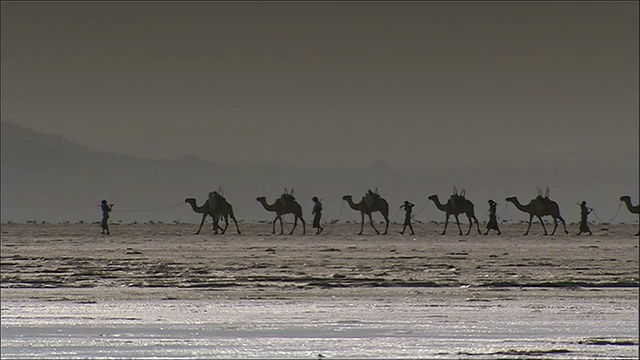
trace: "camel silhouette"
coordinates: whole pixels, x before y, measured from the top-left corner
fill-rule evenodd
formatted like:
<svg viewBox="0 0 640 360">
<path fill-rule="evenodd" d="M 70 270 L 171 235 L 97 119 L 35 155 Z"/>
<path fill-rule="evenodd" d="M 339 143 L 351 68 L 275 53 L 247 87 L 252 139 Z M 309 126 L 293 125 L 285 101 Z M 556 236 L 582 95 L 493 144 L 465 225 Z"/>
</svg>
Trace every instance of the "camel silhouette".
<svg viewBox="0 0 640 360">
<path fill-rule="evenodd" d="M 464 197 L 464 195 L 458 195 L 457 192 L 443 205 L 439 200 L 438 195 L 435 194 L 428 197 L 429 200 L 433 201 L 436 207 L 441 211 L 445 212 L 446 217 L 444 229 L 441 235 L 445 235 L 450 215 L 454 215 L 459 231 L 459 235 L 463 235 L 459 221 L 459 215 L 463 213 L 466 215 L 469 221 L 469 227 L 467 233 L 464 235 L 469 235 L 474 222 L 477 226 L 478 234 L 482 234 L 479 227 L 479 223 L 474 213 L 474 206 L 472 202 Z"/>
<path fill-rule="evenodd" d="M 383 234 L 386 235 L 388 231 L 389 223 L 389 206 L 387 201 L 376 193 L 369 190 L 359 203 L 354 203 L 351 195 L 347 195 L 343 196 L 343 200 L 347 201 L 348 205 L 354 210 L 361 212 L 361 229 L 358 235 L 362 235 L 364 223 L 364 215 L 367 214 L 371 225 L 377 234 L 381 234 L 380 233 L 373 223 L 372 216 L 372 212 L 380 212 L 384 218 L 385 222 L 385 229 Z"/>
<path fill-rule="evenodd" d="M 191 205 L 192 209 L 197 213 L 202 214 L 202 220 L 198 230 L 195 234 L 199 234 L 202 228 L 207 216 L 211 216 L 213 220 L 213 231 L 217 234 L 219 215 L 217 215 L 209 205 L 208 200 L 206 200 L 202 206 L 197 206 L 195 198 L 188 198 L 184 201 Z"/>
<path fill-rule="evenodd" d="M 626 206 L 629 211 L 633 214 L 640 214 L 640 204 L 633 206 L 631 202 L 631 197 L 627 195 L 625 195 L 620 197 L 620 199 Z M 640 236 L 640 230 L 634 235 L 636 236 Z"/>
<path fill-rule="evenodd" d="M 221 233 L 224 234 L 228 227 L 228 218 L 231 217 L 235 224 L 237 229 L 237 233 L 240 234 L 241 233 L 236 219 L 234 214 L 232 205 L 228 203 L 226 199 L 216 191 L 209 193 L 208 200 L 208 204 L 212 209 L 214 216 L 214 221 L 217 223 L 214 225 L 215 233 L 217 233 L 217 228 L 221 229 Z M 225 224 L 224 229 L 218 226 L 217 221 L 220 217 L 224 218 Z"/>
<path fill-rule="evenodd" d="M 552 216 L 554 223 L 554 228 L 551 235 L 554 235 L 558 225 L 558 218 L 562 223 L 564 228 L 565 234 L 568 234 L 565 221 L 560 214 L 559 206 L 556 202 L 546 197 L 539 195 L 535 199 L 531 200 L 527 205 L 522 205 L 515 196 L 507 197 L 506 201 L 514 204 L 518 210 L 529 214 L 529 222 L 528 227 L 524 235 L 528 235 L 532 222 L 534 216 L 537 217 L 544 230 L 544 235 L 548 235 L 546 228 L 542 219 L 543 216 Z"/>
<path fill-rule="evenodd" d="M 273 227 L 272 234 L 275 234 L 275 224 L 278 219 L 280 221 L 281 233 L 279 234 L 284 234 L 283 227 L 282 215 L 288 214 L 292 214 L 295 216 L 294 225 L 289 234 L 290 235 L 293 233 L 297 225 L 299 218 L 303 226 L 303 234 L 306 234 L 306 225 L 302 215 L 302 209 L 300 205 L 291 194 L 285 192 L 285 193 L 272 204 L 268 204 L 265 196 L 259 196 L 256 200 L 262 204 L 265 210 L 276 213 L 276 217 L 273 221 Z"/>
</svg>

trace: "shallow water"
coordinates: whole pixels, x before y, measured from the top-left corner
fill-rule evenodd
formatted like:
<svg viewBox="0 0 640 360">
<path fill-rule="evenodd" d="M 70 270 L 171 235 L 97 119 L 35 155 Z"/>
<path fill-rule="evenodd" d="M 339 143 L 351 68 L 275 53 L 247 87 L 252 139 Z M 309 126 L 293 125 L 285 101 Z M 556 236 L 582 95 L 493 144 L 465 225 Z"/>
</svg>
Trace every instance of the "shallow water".
<svg viewBox="0 0 640 360">
<path fill-rule="evenodd" d="M 137 224 L 114 226 L 113 237 L 95 234 L 97 227 L 86 225 L 14 225 L 1 227 L 1 358 L 149 358 L 318 358 L 320 353 L 325 358 L 565 358 L 638 359 L 638 242 L 636 225 L 601 228 L 591 237 L 565 236 L 522 236 L 522 224 L 504 226 L 504 236 L 440 236 L 441 226 L 432 224 L 416 225 L 416 236 L 391 235 L 353 235 L 360 228 L 351 224 L 333 224 L 321 235 L 271 235 L 271 224 L 243 224 L 243 234 L 193 235 L 194 224 Z"/>
<path fill-rule="evenodd" d="M 599 298 L 497 299 L 436 301 L 424 300 L 321 299 L 317 300 L 220 300 L 108 301 L 93 303 L 65 301 L 2 301 L 2 358 L 148 358 L 152 359 L 179 358 L 318 358 L 319 354 L 328 358 L 609 358 L 638 358 L 638 301 L 631 296 L 619 299 Z"/>
</svg>

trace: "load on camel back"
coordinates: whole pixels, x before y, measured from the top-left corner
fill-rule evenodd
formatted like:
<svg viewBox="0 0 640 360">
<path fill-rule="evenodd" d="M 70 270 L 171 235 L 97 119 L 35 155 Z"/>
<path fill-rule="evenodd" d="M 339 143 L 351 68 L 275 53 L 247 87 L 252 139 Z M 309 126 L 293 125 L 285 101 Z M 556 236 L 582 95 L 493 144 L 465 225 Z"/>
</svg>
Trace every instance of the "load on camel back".
<svg viewBox="0 0 640 360">
<path fill-rule="evenodd" d="M 211 208 L 212 209 L 216 209 L 216 207 L 219 202 L 223 202 L 227 200 L 225 198 L 222 194 L 221 196 L 222 190 L 223 189 L 219 188 L 218 191 L 214 191 L 209 193 L 207 201 L 207 203 Z"/>
<path fill-rule="evenodd" d="M 466 196 L 466 191 L 464 188 L 459 194 L 456 187 L 454 185 L 453 193 L 450 198 L 451 203 L 456 207 L 458 207 L 465 203 L 466 199 L 465 194 Z"/>
<path fill-rule="evenodd" d="M 280 198 L 285 204 L 292 204 L 295 202 L 295 198 L 293 194 L 294 190 L 293 187 L 291 191 L 292 192 L 288 192 L 286 188 L 285 188 L 283 193 Z"/>
<path fill-rule="evenodd" d="M 370 189 L 367 192 L 363 198 L 363 200 L 368 207 L 370 207 L 374 204 L 381 198 L 378 192 L 378 190 L 376 187 L 375 192 Z"/>
<path fill-rule="evenodd" d="M 543 196 L 542 191 L 539 187 L 537 190 L 537 195 L 535 199 L 539 202 L 537 203 L 544 207 L 548 207 L 553 206 L 552 203 L 553 202 L 550 198 L 550 192 L 549 187 L 546 187 L 546 190 L 544 195 Z"/>
</svg>

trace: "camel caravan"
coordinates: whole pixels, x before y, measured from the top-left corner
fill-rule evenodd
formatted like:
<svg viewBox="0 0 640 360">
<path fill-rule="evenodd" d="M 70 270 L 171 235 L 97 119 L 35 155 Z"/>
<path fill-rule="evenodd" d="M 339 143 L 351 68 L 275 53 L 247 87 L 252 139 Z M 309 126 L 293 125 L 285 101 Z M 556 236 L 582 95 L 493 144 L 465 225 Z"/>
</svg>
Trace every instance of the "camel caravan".
<svg viewBox="0 0 640 360">
<path fill-rule="evenodd" d="M 426 198 L 433 203 L 437 209 L 445 213 L 445 219 L 444 228 L 440 235 L 446 234 L 450 216 L 453 215 L 460 235 L 468 235 L 475 224 L 478 234 L 482 234 L 478 220 L 474 212 L 474 204 L 466 198 L 466 190 L 460 192 L 454 187 L 453 193 L 445 203 L 441 202 L 437 194 L 430 195 Z M 342 198 L 350 208 L 360 213 L 361 217 L 359 235 L 363 234 L 365 218 L 366 214 L 370 224 L 376 234 L 387 235 L 389 227 L 389 203 L 378 192 L 377 188 L 373 191 L 369 189 L 358 203 L 354 202 L 352 195 L 344 195 Z M 202 214 L 202 219 L 198 229 L 195 234 L 199 234 L 207 217 L 212 217 L 214 234 L 225 234 L 229 224 L 229 217 L 233 220 L 238 234 L 242 234 L 231 205 L 222 194 L 222 189 L 209 193 L 207 198 L 202 205 L 197 205 L 195 198 L 188 198 L 184 201 L 189 204 L 195 213 Z M 548 187 L 544 195 L 540 189 L 536 190 L 538 195 L 526 204 L 522 204 L 515 195 L 505 198 L 506 203 L 511 203 L 520 211 L 529 214 L 529 222 L 524 235 L 528 235 L 535 216 L 541 225 L 545 236 L 549 234 L 542 217 L 550 216 L 554 222 L 554 227 L 550 235 L 554 235 L 561 221 L 565 235 L 569 234 L 565 221 L 561 215 L 558 203 L 550 198 Z M 283 215 L 294 214 L 294 224 L 288 235 L 293 234 L 300 220 L 302 227 L 302 234 L 306 234 L 306 224 L 303 216 L 302 207 L 296 200 L 293 189 L 288 192 L 286 188 L 281 196 L 270 203 L 264 195 L 256 198 L 266 211 L 275 213 L 275 217 L 272 223 L 272 234 L 276 234 L 276 222 L 280 222 L 280 234 L 284 234 Z M 496 202 L 489 200 L 490 210 L 490 217 L 485 235 L 491 230 L 496 230 L 500 236 L 495 209 Z M 624 195 L 619 198 L 631 214 L 640 214 L 640 204 L 633 205 L 630 196 Z M 374 212 L 379 212 L 384 219 L 385 227 L 382 233 L 376 228 L 372 216 Z M 465 234 L 460 226 L 459 217 L 462 213 L 467 217 L 469 226 Z M 583 212 L 581 223 L 581 234 L 586 224 L 586 216 Z M 409 221 L 410 210 L 405 220 L 405 227 Z M 224 228 L 218 224 L 222 218 L 225 223 Z M 584 201 L 581 205 L 590 210 L 586 206 Z M 640 232 L 634 236 L 640 236 Z M 590 236 L 592 233 L 587 229 Z"/>
</svg>

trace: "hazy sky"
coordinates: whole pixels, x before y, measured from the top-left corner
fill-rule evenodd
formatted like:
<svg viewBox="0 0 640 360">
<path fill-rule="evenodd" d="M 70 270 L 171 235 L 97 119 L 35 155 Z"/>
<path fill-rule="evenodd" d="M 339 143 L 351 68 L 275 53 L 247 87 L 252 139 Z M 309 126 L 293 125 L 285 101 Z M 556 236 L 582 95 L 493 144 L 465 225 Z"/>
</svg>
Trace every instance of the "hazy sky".
<svg viewBox="0 0 640 360">
<path fill-rule="evenodd" d="M 479 164 L 575 159 L 585 156 L 602 159 L 623 154 L 637 157 L 639 124 L 638 2 L 131 2 L 1 2 L 2 23 L 2 119 L 48 133 L 59 134 L 94 149 L 150 157 L 177 157 L 189 153 L 224 164 L 271 164 L 305 166 L 362 166 L 381 160 L 397 165 Z"/>
</svg>

